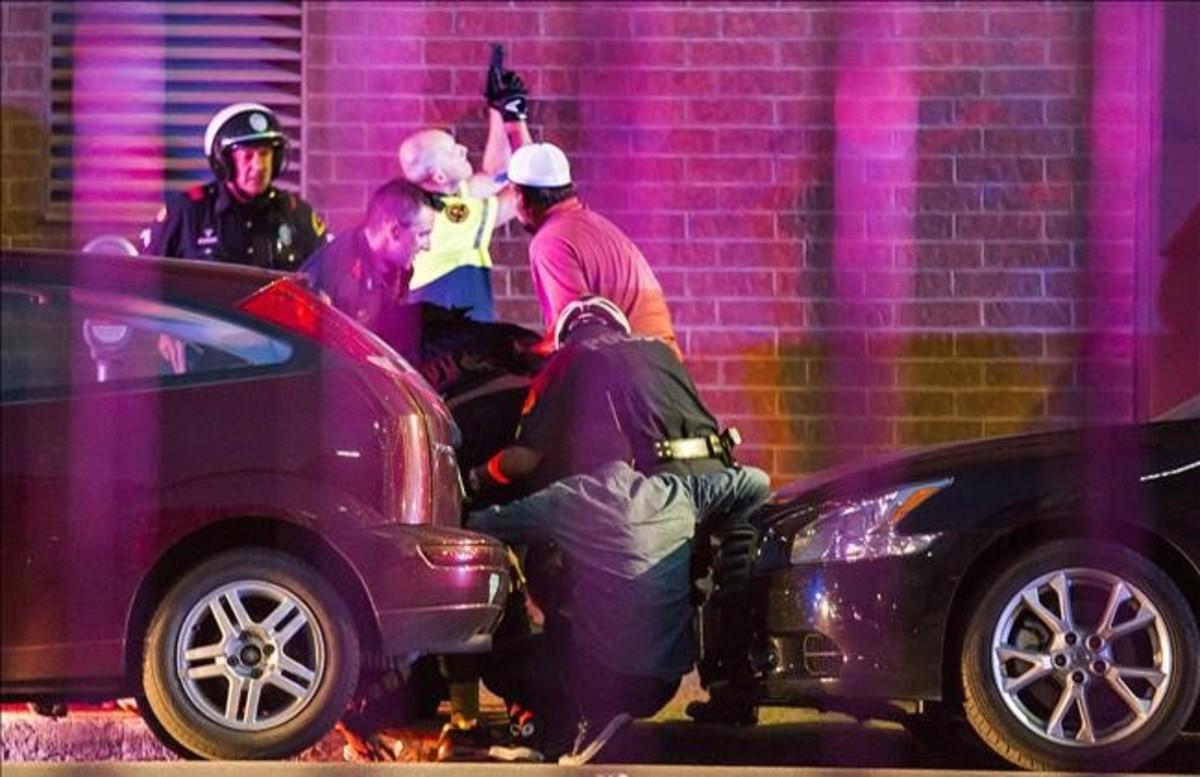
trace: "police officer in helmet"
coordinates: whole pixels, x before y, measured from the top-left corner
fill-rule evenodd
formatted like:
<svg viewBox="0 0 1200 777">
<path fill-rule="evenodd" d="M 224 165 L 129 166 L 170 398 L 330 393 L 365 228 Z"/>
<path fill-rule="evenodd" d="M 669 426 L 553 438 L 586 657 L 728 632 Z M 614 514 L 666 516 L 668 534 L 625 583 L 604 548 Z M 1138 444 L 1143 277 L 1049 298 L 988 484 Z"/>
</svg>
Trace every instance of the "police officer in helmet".
<svg viewBox="0 0 1200 777">
<path fill-rule="evenodd" d="M 519 500 L 470 512 L 464 524 L 516 546 L 553 542 L 563 555 L 565 607 L 547 607 L 544 631 L 497 647 L 483 678 L 496 693 L 540 719 L 530 746 L 552 756 L 566 752 L 573 722 L 585 724 L 573 753 L 560 763 L 579 764 L 591 759 L 627 718 L 653 716 L 673 695 L 695 659 L 691 642 L 691 544 L 698 531 L 735 524 L 769 495 L 766 473 L 734 462 L 735 432 L 720 430 L 674 350 L 661 339 L 632 334 L 625 314 L 610 300 L 594 296 L 576 299 L 561 309 L 554 328 L 556 350 L 533 384 L 514 443 L 468 474 L 469 489 L 475 496 L 510 481 L 526 481 L 539 490 Z"/>
<path fill-rule="evenodd" d="M 217 112 L 209 122 L 204 137 L 204 150 L 216 180 L 183 192 L 170 193 L 151 226 L 140 234 L 144 254 L 217 261 L 294 271 L 307 257 L 328 242 L 325 224 L 309 204 L 294 194 L 276 188 L 274 183 L 286 166 L 289 141 L 275 113 L 265 106 L 257 103 L 235 103 Z"/>
</svg>

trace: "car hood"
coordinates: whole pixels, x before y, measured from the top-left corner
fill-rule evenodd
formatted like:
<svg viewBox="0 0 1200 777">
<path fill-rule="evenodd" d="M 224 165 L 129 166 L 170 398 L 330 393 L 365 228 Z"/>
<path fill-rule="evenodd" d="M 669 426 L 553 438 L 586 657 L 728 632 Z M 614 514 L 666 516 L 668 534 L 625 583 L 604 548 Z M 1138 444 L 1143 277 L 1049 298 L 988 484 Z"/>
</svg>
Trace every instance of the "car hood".
<svg viewBox="0 0 1200 777">
<path fill-rule="evenodd" d="M 1178 443 L 1200 429 L 1200 422 L 1188 421 L 1081 428 L 1010 436 L 910 450 L 825 470 L 795 481 L 777 491 L 758 518 L 765 522 L 780 511 L 794 510 L 798 505 L 813 504 L 833 499 L 865 496 L 895 486 L 916 481 L 954 476 L 965 471 L 998 466 L 1010 462 L 1032 462 L 1081 456 L 1087 451 L 1107 447 L 1106 443 L 1120 442 L 1123 446 L 1132 445 L 1144 450 L 1147 445 L 1159 448 L 1159 456 L 1169 465 L 1174 461 L 1182 464 L 1200 457 L 1200 442 L 1188 446 Z"/>
</svg>

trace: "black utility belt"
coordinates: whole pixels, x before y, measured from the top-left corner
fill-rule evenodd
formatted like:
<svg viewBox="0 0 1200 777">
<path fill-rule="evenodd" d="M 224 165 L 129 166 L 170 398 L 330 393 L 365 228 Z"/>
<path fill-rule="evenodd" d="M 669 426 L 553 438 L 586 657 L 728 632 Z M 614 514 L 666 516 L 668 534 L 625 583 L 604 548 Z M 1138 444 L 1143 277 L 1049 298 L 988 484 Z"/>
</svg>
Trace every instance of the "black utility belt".
<svg viewBox="0 0 1200 777">
<path fill-rule="evenodd" d="M 657 462 L 711 458 L 721 459 L 728 465 L 732 464 L 734 447 L 742 442 L 737 427 L 731 427 L 717 434 L 711 434 L 706 436 L 663 440 L 654 442 L 653 453 Z"/>
</svg>

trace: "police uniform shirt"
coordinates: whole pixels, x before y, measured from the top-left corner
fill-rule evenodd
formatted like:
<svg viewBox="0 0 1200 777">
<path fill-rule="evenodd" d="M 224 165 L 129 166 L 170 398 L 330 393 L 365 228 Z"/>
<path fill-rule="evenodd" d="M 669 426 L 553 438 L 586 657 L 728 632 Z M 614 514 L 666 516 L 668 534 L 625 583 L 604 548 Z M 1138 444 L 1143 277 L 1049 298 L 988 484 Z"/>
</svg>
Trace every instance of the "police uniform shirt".
<svg viewBox="0 0 1200 777">
<path fill-rule="evenodd" d="M 639 470 L 650 473 L 700 474 L 718 471 L 724 466 L 716 458 L 658 463 L 653 455 L 655 441 L 706 436 L 719 431 L 715 417 L 706 409 L 688 373 L 669 345 L 657 338 L 623 335 L 602 329 L 600 334 L 570 341 L 552 357 L 532 385 L 518 429 L 516 443 L 542 453 L 542 460 L 533 478 L 539 487 L 566 476 L 589 471 L 611 461 L 633 462 Z"/>
<path fill-rule="evenodd" d="M 410 272 L 390 270 L 375 259 L 360 228 L 341 236 L 308 259 L 300 269 L 314 286 L 327 294 L 335 307 L 367 328 L 381 335 L 389 310 L 407 301 Z"/>
<path fill-rule="evenodd" d="M 497 198 L 493 196 L 484 198 L 470 196 L 464 182 L 456 194 L 441 196 L 442 207 L 437 213 L 430 239 L 430 250 L 417 253 L 414 259 L 414 274 L 411 282 L 412 300 L 434 303 L 442 306 L 468 308 L 472 318 L 478 321 L 495 321 L 489 247 L 497 217 Z"/>
<path fill-rule="evenodd" d="M 181 258 L 219 261 L 282 270 L 296 270 L 307 257 L 329 242 L 325 224 L 309 204 L 294 194 L 272 187 L 262 195 L 247 203 L 238 202 L 229 193 L 226 187 L 214 181 L 183 192 L 170 193 L 151 226 L 142 232 L 141 241 L 145 254 Z"/>
</svg>

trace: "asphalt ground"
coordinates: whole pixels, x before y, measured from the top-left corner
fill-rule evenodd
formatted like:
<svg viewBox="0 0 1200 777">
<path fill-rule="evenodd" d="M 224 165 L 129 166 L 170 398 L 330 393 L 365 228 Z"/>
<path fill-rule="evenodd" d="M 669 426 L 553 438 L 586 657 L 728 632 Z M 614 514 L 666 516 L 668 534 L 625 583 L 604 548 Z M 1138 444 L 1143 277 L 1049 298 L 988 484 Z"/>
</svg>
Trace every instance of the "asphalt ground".
<svg viewBox="0 0 1200 777">
<path fill-rule="evenodd" d="M 312 777 L 319 775 L 376 774 L 385 769 L 404 769 L 406 775 L 586 774 L 601 777 L 709 774 L 748 777 L 771 774 L 838 775 L 1014 774 L 1012 768 L 987 752 L 953 744 L 934 752 L 893 723 L 855 721 L 842 715 L 790 709 L 765 709 L 759 726 L 743 728 L 701 726 L 673 717 L 679 710 L 668 709 L 660 719 L 635 724 L 620 734 L 592 765 L 573 768 L 555 766 L 412 762 L 400 764 L 349 764 L 341 762 L 341 740 L 333 734 L 295 762 L 203 764 L 164 761 L 173 757 L 158 745 L 136 716 L 118 712 L 85 713 L 54 722 L 28 714 L 3 715 L 3 777 L 63 777 L 67 775 L 96 775 L 116 777 L 182 773 L 178 777 L 212 777 L 243 774 Z M 1200 735 L 1185 735 L 1144 771 L 1148 773 L 1200 774 Z M 436 738 L 436 724 L 412 732 L 408 757 L 420 759 L 422 743 L 426 746 Z M 79 750 L 81 739 L 92 747 Z M 947 731 L 946 742 L 952 744 L 954 737 Z"/>
</svg>

